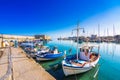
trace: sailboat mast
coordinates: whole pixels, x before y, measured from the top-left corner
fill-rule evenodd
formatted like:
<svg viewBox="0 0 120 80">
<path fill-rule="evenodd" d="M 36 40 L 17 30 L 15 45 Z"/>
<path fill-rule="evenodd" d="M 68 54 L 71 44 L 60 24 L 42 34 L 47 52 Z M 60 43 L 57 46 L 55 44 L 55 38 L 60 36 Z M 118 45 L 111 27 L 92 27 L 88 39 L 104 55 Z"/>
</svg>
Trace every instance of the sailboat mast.
<svg viewBox="0 0 120 80">
<path fill-rule="evenodd" d="M 115 37 L 114 39 L 115 35 L 115 27 L 113 23 L 113 41 L 115 41 Z"/>
<path fill-rule="evenodd" d="M 100 37 L 100 24 L 98 24 L 98 37 Z"/>
<path fill-rule="evenodd" d="M 106 36 L 106 30 L 104 28 L 104 35 L 102 36 Z"/>
<path fill-rule="evenodd" d="M 113 23 L 113 35 L 114 37 L 116 33 L 115 32 L 115 27 Z"/>
<path fill-rule="evenodd" d="M 100 40 L 100 24 L 98 24 L 98 43 Z"/>
<path fill-rule="evenodd" d="M 109 31 L 107 27 L 107 37 L 109 37 Z M 107 42 L 109 42 L 109 39 L 107 39 Z"/>
<path fill-rule="evenodd" d="M 109 32 L 107 27 L 107 36 L 109 36 Z"/>
<path fill-rule="evenodd" d="M 78 59 L 78 46 L 79 34 L 79 24 L 78 22 L 77 29 L 77 61 Z"/>
</svg>

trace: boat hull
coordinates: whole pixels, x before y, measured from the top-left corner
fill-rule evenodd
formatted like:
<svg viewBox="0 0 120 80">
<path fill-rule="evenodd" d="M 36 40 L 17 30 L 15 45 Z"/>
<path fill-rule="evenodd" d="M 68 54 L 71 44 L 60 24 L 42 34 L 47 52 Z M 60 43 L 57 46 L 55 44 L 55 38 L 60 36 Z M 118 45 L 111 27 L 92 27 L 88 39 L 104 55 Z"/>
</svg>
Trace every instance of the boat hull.
<svg viewBox="0 0 120 80">
<path fill-rule="evenodd" d="M 85 64 L 83 67 L 81 67 L 69 64 L 68 62 L 67 64 L 65 60 L 62 61 L 62 65 L 63 71 L 65 75 L 66 76 L 71 75 L 78 74 L 86 72 L 90 70 L 94 67 L 95 67 L 99 60 L 100 56 L 98 56 L 98 59 L 97 57 L 96 61 Z"/>
<path fill-rule="evenodd" d="M 43 61 L 52 60 L 54 59 L 49 58 L 51 59 L 39 57 L 36 57 L 37 62 L 38 61 Z"/>
<path fill-rule="evenodd" d="M 92 67 L 82 68 L 70 67 L 62 65 L 65 76 L 77 74 L 83 73 L 88 71 L 92 69 Z"/>
<path fill-rule="evenodd" d="M 56 54 L 48 53 L 45 55 L 40 55 L 36 56 L 36 60 L 41 61 L 53 60 L 61 57 L 65 54 L 63 53 Z"/>
</svg>

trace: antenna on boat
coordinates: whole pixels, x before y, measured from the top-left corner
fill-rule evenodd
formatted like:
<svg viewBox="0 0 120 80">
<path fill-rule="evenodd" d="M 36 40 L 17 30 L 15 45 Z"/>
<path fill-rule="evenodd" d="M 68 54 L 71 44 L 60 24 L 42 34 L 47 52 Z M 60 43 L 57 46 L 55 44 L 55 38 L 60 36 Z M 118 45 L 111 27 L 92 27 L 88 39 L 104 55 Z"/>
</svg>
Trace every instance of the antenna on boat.
<svg viewBox="0 0 120 80">
<path fill-rule="evenodd" d="M 80 28 L 79 26 L 79 22 L 78 21 L 77 28 L 72 30 L 72 33 L 75 29 L 77 32 L 77 61 L 78 59 L 78 46 L 79 34 L 80 29 L 83 29 L 83 33 L 84 31 L 85 33 L 84 28 Z"/>
</svg>

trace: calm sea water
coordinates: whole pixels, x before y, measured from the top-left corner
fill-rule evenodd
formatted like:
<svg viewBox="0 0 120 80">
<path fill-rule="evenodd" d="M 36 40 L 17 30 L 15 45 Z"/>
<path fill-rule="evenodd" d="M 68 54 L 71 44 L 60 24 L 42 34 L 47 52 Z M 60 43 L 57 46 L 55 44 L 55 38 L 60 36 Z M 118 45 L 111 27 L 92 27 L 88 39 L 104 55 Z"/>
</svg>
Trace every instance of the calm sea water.
<svg viewBox="0 0 120 80">
<path fill-rule="evenodd" d="M 45 69 L 47 71 L 54 77 L 58 80 L 120 80 L 120 44 L 110 43 L 98 43 L 100 44 L 94 43 L 90 43 L 88 44 L 96 45 L 100 45 L 100 53 L 101 57 L 99 63 L 96 67 L 89 71 L 88 72 L 76 75 L 72 75 L 72 76 L 65 77 L 63 72 L 61 62 L 63 59 L 63 57 L 60 58 L 52 61 L 39 62 Z M 51 41 L 46 44 L 46 45 L 50 47 L 57 46 L 60 51 L 64 51 L 65 50 L 67 51 L 67 55 L 71 55 L 70 54 L 68 51 L 71 47 L 72 49 L 72 54 L 76 53 L 76 43 L 71 41 L 59 41 L 55 40 L 57 41 Z M 80 43 L 79 46 L 81 45 Z M 97 72 L 98 70 L 98 74 Z"/>
</svg>

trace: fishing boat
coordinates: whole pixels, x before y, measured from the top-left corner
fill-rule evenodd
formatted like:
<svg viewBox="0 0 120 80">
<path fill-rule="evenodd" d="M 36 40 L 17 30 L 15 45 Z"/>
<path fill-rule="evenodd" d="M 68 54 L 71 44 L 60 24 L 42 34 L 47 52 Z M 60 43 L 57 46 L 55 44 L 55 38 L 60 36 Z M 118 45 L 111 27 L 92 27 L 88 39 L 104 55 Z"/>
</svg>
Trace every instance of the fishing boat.
<svg viewBox="0 0 120 80">
<path fill-rule="evenodd" d="M 36 60 L 38 61 L 42 61 L 53 60 L 61 57 L 65 54 L 63 52 L 59 52 L 56 47 L 54 50 L 43 50 L 39 51 L 37 55 L 36 56 Z"/>
<path fill-rule="evenodd" d="M 90 46 L 86 45 L 88 46 L 82 46 L 84 47 L 80 48 L 80 52 L 78 54 L 78 48 L 79 50 L 78 43 L 79 29 L 83 29 L 84 28 L 79 28 L 79 24 L 77 27 L 78 28 L 73 30 L 77 30 L 77 54 L 64 58 L 63 62 L 62 60 L 62 65 L 63 71 L 65 75 L 65 76 L 78 74 L 89 71 L 90 70 L 94 67 L 95 67 L 98 62 L 100 57 L 99 52 L 99 46 L 96 48 L 98 48 L 98 52 L 92 51 L 94 46 Z M 85 55 L 84 57 L 81 57 L 81 53 L 82 54 L 85 52 L 81 50 L 87 50 L 89 53 L 89 57 L 87 53 L 87 56 L 88 60 L 84 59 Z"/>
</svg>

